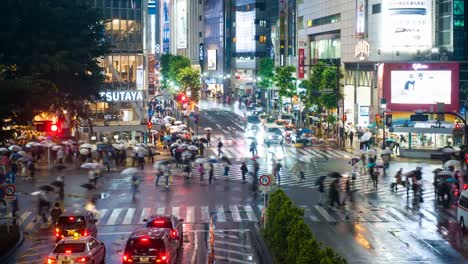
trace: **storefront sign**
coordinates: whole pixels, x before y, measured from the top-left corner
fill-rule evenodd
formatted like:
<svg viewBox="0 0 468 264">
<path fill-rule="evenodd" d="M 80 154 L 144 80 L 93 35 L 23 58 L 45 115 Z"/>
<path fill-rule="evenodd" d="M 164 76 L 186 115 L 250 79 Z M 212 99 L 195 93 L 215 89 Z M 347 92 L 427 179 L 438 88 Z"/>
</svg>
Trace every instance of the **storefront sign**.
<svg viewBox="0 0 468 264">
<path fill-rule="evenodd" d="M 302 48 L 298 50 L 298 77 L 299 79 L 303 79 L 304 77 L 304 59 L 305 61 L 304 52 L 304 48 L 303 50 Z"/>
<path fill-rule="evenodd" d="M 109 102 L 130 101 L 142 101 L 143 99 L 143 95 L 142 91 L 111 91 L 107 92 L 100 92 L 99 94 L 103 100 Z"/>
<path fill-rule="evenodd" d="M 362 61 L 362 60 L 366 60 L 369 58 L 370 52 L 370 44 L 365 40 L 359 40 L 355 47 L 355 57 Z"/>
<path fill-rule="evenodd" d="M 366 4 L 366 0 L 356 0 L 356 34 L 359 35 L 363 35 L 365 34 L 366 14 L 366 8 L 367 8 Z"/>
<path fill-rule="evenodd" d="M 430 67 L 427 65 L 417 63 L 413 64 L 412 63 L 412 68 L 416 71 L 422 69 L 427 69 Z"/>
<path fill-rule="evenodd" d="M 201 43 L 199 45 L 199 64 L 202 65 L 203 65 L 204 61 L 205 54 L 204 53 L 204 45 L 205 44 Z"/>
<path fill-rule="evenodd" d="M 208 58 L 208 66 L 207 64 L 208 70 L 213 70 L 213 71 L 217 69 L 217 50 L 213 49 L 209 49 L 207 52 Z"/>
</svg>

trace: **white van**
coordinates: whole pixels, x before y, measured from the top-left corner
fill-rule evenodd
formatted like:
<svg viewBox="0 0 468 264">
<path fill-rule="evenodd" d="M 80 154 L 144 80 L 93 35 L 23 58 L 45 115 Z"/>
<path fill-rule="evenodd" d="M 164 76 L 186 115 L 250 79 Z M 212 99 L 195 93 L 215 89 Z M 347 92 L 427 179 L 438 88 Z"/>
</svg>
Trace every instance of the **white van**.
<svg viewBox="0 0 468 264">
<path fill-rule="evenodd" d="M 464 229 L 468 223 L 468 190 L 464 190 L 461 194 L 458 201 L 457 206 L 457 219 L 461 228 Z"/>
</svg>

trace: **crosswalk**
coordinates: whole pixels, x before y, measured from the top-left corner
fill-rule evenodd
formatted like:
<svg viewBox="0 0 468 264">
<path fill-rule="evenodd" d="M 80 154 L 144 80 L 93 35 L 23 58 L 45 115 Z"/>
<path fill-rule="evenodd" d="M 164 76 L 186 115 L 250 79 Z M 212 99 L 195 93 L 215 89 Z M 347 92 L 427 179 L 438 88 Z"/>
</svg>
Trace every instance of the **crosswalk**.
<svg viewBox="0 0 468 264">
<path fill-rule="evenodd" d="M 143 224 L 145 219 L 154 214 L 171 214 L 183 219 L 185 223 L 209 223 L 211 218 L 215 223 L 238 222 L 236 223 L 247 222 L 257 222 L 257 216 L 252 205 L 244 205 L 230 204 L 232 205 L 200 206 L 180 206 L 149 208 L 108 208 L 98 209 L 96 216 L 98 220 L 98 225 L 103 226 L 130 225 L 134 225 Z M 35 214 L 30 211 L 26 211 L 19 214 L 18 224 L 25 230 L 36 230 L 39 228 L 46 228 L 49 226 L 40 223 L 40 221 L 34 223 Z M 65 210 L 73 211 L 74 209 L 70 208 Z"/>
<path fill-rule="evenodd" d="M 399 222 L 403 223 L 408 222 L 418 222 L 421 218 L 429 222 L 438 223 L 441 221 L 457 221 L 456 218 L 455 212 L 448 210 L 439 210 L 437 211 L 426 208 L 410 209 L 396 206 L 376 207 L 365 207 L 362 205 L 352 205 L 348 207 L 337 208 L 333 207 L 318 205 L 319 204 L 313 206 L 299 205 L 300 208 L 304 209 L 304 217 L 312 222 L 323 223 L 356 222 Z M 263 208 L 259 205 L 259 209 Z"/>
</svg>

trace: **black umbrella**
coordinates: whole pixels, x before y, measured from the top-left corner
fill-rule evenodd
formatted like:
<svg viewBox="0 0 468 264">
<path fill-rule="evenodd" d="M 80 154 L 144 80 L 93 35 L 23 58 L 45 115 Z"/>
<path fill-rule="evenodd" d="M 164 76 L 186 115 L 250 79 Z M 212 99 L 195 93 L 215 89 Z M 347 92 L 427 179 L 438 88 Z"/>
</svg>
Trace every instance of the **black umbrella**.
<svg viewBox="0 0 468 264">
<path fill-rule="evenodd" d="M 329 173 L 328 177 L 335 178 L 342 178 L 342 175 L 340 173 L 336 172 L 333 172 Z"/>
<path fill-rule="evenodd" d="M 200 138 L 199 141 L 201 141 L 203 143 L 208 143 L 208 140 L 205 138 Z"/>
<path fill-rule="evenodd" d="M 44 191 L 53 191 L 55 190 L 53 186 L 49 185 L 43 185 L 41 186 L 37 189 Z"/>
<path fill-rule="evenodd" d="M 63 186 L 63 182 L 61 181 L 54 181 L 49 185 L 52 185 L 58 187 L 62 187 Z"/>
<path fill-rule="evenodd" d="M 321 184 L 325 180 L 326 176 L 320 176 L 315 182 L 315 184 L 316 186 Z"/>
<path fill-rule="evenodd" d="M 59 171 L 61 171 L 67 168 L 66 166 L 62 164 L 57 164 L 59 165 L 55 165 L 53 168 Z"/>
<path fill-rule="evenodd" d="M 90 183 L 86 183 L 81 185 L 80 186 L 89 190 L 93 189 L 96 187 L 92 184 Z"/>
<path fill-rule="evenodd" d="M 224 156 L 220 159 L 223 161 L 230 165 L 231 165 L 231 163 L 229 159 L 226 157 Z"/>
</svg>

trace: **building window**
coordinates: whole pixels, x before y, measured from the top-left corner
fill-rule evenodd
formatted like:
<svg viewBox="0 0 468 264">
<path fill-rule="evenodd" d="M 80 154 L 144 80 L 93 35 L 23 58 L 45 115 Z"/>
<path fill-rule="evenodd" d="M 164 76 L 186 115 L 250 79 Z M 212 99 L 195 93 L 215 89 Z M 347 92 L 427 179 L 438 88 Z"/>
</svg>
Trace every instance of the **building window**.
<svg viewBox="0 0 468 264">
<path fill-rule="evenodd" d="M 201 39 L 202 36 L 202 32 L 199 32 L 199 36 Z"/>
<path fill-rule="evenodd" d="M 202 17 L 203 16 L 199 15 L 199 21 L 202 21 Z"/>
<path fill-rule="evenodd" d="M 311 58 L 315 60 L 320 59 L 331 59 L 340 58 L 341 52 L 341 40 L 338 38 L 330 38 L 328 39 L 314 40 L 310 42 L 311 54 Z"/>
<path fill-rule="evenodd" d="M 372 14 L 376 14 L 381 13 L 381 3 L 377 3 L 379 4 L 373 4 L 372 7 Z"/>
<path fill-rule="evenodd" d="M 341 21 L 341 17 L 340 14 L 336 14 L 311 20 L 308 20 L 307 25 L 308 23 L 308 27 L 312 27 L 324 25 L 329 24 L 336 23 Z"/>
<path fill-rule="evenodd" d="M 259 38 L 259 42 L 262 43 L 266 43 L 266 36 L 264 35 L 260 35 Z"/>
<path fill-rule="evenodd" d="M 259 22 L 259 26 L 262 27 L 266 27 L 266 20 L 260 20 Z"/>
</svg>

